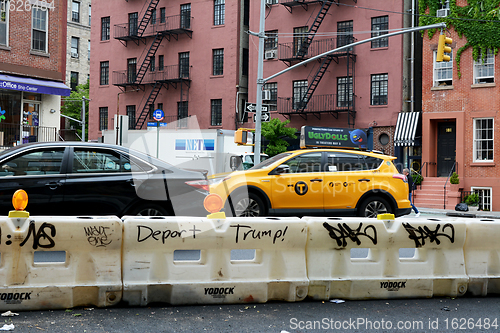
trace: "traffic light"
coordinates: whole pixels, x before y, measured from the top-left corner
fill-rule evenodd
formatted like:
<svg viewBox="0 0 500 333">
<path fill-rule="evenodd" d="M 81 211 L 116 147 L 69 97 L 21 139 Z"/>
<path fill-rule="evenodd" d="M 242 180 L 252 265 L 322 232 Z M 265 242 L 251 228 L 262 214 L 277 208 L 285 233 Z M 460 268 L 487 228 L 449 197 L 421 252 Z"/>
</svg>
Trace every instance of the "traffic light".
<svg viewBox="0 0 500 333">
<path fill-rule="evenodd" d="M 452 49 L 451 48 L 452 39 L 447 37 L 443 34 L 440 34 L 438 44 L 437 54 L 436 61 L 439 62 L 446 61 L 446 62 L 450 61 L 450 56 L 444 54 L 447 53 L 451 53 Z"/>
</svg>

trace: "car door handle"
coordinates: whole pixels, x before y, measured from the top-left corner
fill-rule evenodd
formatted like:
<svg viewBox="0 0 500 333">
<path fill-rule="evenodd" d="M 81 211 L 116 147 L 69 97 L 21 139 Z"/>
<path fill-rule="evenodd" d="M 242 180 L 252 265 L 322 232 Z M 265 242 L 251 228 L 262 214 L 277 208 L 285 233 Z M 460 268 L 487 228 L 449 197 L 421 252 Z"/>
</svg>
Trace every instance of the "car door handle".
<svg viewBox="0 0 500 333">
<path fill-rule="evenodd" d="M 370 179 L 358 179 L 359 182 L 370 182 Z"/>
<path fill-rule="evenodd" d="M 50 188 L 49 189 L 53 190 L 57 189 L 57 187 L 64 185 L 60 182 L 50 182 L 44 185 Z"/>
<path fill-rule="evenodd" d="M 321 182 L 324 180 L 320 179 L 312 179 L 309 181 L 314 182 Z"/>
</svg>

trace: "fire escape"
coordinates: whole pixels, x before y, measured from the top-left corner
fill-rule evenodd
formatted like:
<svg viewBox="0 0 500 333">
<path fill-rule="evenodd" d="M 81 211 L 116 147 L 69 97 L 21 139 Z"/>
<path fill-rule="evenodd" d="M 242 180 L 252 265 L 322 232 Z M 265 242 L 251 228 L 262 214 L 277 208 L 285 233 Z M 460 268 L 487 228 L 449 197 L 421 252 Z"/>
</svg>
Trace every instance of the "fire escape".
<svg viewBox="0 0 500 333">
<path fill-rule="evenodd" d="M 348 126 L 354 127 L 356 114 L 354 106 L 354 73 L 356 56 L 352 48 L 348 48 L 333 53 L 318 60 L 319 66 L 312 71 L 308 78 L 309 83 L 306 91 L 297 100 L 296 96 L 289 98 L 279 98 L 278 103 L 278 112 L 289 119 L 292 114 L 298 115 L 305 119 L 310 114 L 320 119 L 321 113 L 327 113 L 338 119 L 339 112 L 346 112 L 348 116 Z M 278 58 L 289 66 L 293 64 L 353 42 L 352 35 L 335 38 L 314 41 L 314 37 L 325 18 L 332 4 L 338 3 L 338 1 L 308 0 L 298 0 L 292 1 L 285 0 L 279 3 L 286 7 L 291 14 L 297 5 L 308 11 L 309 5 L 321 5 L 319 11 L 305 36 L 291 43 L 279 44 Z M 341 94 L 313 96 L 315 91 L 325 74 L 332 61 L 339 63 L 341 59 L 345 59 L 346 65 L 347 78 L 352 81 L 346 84 L 352 88 L 345 89 Z"/>
<path fill-rule="evenodd" d="M 114 26 L 114 38 L 120 40 L 126 47 L 128 41 L 132 41 L 138 45 L 142 42 L 146 46 L 139 59 L 143 59 L 138 69 L 135 63 L 129 61 L 126 70 L 113 72 L 113 85 L 120 87 L 121 91 L 141 90 L 146 92 L 146 87 L 150 85 L 151 89 L 135 123 L 135 129 L 142 129 L 153 109 L 154 104 L 162 88 L 168 89 L 170 85 L 175 89 L 180 85 L 180 103 L 187 99 L 190 85 L 190 69 L 176 65 L 166 66 L 161 69 L 148 71 L 151 67 L 151 61 L 155 56 L 158 49 L 164 39 L 170 41 L 173 37 L 176 41 L 182 33 L 192 39 L 192 31 L 190 25 L 190 11 L 173 16 L 156 16 L 156 10 L 159 0 L 146 0 L 144 14 L 139 22 L 137 17 L 129 16 L 129 22 L 124 24 L 118 24 Z M 147 47 L 150 40 L 152 40 L 151 44 Z M 188 89 L 184 92 L 184 86 Z"/>
</svg>

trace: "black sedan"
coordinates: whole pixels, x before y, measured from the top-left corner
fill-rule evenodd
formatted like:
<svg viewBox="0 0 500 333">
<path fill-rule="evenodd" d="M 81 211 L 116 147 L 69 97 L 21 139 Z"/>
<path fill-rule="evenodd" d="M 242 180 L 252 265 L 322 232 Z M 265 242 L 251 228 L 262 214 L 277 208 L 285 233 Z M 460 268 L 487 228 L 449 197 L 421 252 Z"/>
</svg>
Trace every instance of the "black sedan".
<svg viewBox="0 0 500 333">
<path fill-rule="evenodd" d="M 77 142 L 48 142 L 25 144 L 0 152 L 0 215 L 6 215 L 12 209 L 12 196 L 17 189 L 24 189 L 28 195 L 28 205 L 26 209 L 31 215 L 63 215 L 70 216 L 93 215 L 115 215 L 119 217 L 126 215 L 163 216 L 173 215 L 202 216 L 208 214 L 203 207 L 203 200 L 208 193 L 206 188 L 198 185 L 207 179 L 204 171 L 180 169 L 150 156 L 124 147 L 106 144 Z"/>
</svg>

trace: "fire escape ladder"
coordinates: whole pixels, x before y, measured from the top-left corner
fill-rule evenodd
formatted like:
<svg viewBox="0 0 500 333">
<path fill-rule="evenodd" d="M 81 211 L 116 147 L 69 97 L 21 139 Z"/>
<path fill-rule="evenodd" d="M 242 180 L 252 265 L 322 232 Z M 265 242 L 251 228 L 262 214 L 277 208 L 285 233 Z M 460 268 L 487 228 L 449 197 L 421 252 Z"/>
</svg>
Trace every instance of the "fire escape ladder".
<svg viewBox="0 0 500 333">
<path fill-rule="evenodd" d="M 307 54 L 309 47 L 313 40 L 315 35 L 324 19 L 327 13 L 333 2 L 331 1 L 323 1 L 321 8 L 316 17 L 308 32 L 307 38 L 302 42 L 300 47 L 296 55 L 297 58 L 303 59 Z"/>
<path fill-rule="evenodd" d="M 143 34 L 150 21 L 152 16 L 153 10 L 155 10 L 159 2 L 159 0 L 150 0 L 148 7 L 145 12 L 138 27 L 137 32 L 138 37 L 142 37 Z"/>
<path fill-rule="evenodd" d="M 303 97 L 300 106 L 297 110 L 299 112 L 304 112 L 305 109 L 316 89 L 327 69 L 332 61 L 333 57 L 334 56 L 326 56 L 322 61 L 322 62 L 319 68 L 310 84 L 306 93 Z"/>
<path fill-rule="evenodd" d="M 350 128 L 354 128 L 355 124 L 356 111 L 355 106 L 355 61 L 356 57 L 349 49 L 347 56 L 347 73 L 348 77 L 352 77 L 352 101 L 348 105 L 348 124 Z M 346 95 L 344 100 L 349 101 L 351 100 L 349 94 L 349 89 L 345 89 L 346 91 Z"/>
<path fill-rule="evenodd" d="M 140 85 L 150 65 L 151 59 L 156 53 L 164 37 L 164 35 L 160 33 L 156 35 L 154 40 L 149 49 L 137 73 L 135 83 Z"/>
<path fill-rule="evenodd" d="M 150 109 L 150 105 L 154 104 L 159 93 L 163 85 L 163 84 L 159 82 L 155 82 L 155 83 L 152 90 L 148 97 L 139 117 L 135 125 L 135 129 L 141 129 L 143 126 L 149 115 Z"/>
</svg>

